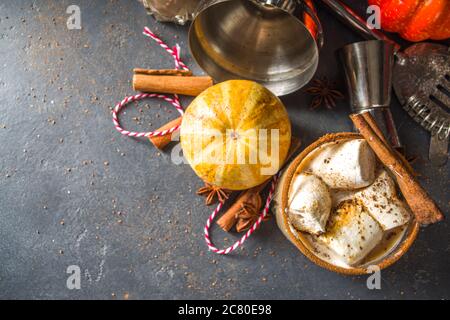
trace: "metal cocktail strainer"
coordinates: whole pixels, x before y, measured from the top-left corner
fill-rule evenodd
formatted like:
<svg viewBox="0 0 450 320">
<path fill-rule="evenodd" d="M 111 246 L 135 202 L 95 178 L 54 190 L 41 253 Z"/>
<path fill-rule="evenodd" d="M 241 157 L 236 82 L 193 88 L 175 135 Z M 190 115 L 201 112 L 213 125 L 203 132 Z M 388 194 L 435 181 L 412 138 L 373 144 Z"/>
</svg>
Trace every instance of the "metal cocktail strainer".
<svg viewBox="0 0 450 320">
<path fill-rule="evenodd" d="M 433 164 L 438 165 L 442 165 L 446 163 L 448 158 L 447 154 L 450 131 L 450 115 L 448 111 L 450 107 L 450 56 L 445 46 L 428 43 L 420 43 L 406 49 L 399 58 L 397 53 L 398 64 L 395 74 L 393 75 L 394 89 L 404 109 L 419 123 L 426 129 L 431 132 L 431 140 L 430 144 L 429 157 Z"/>
<path fill-rule="evenodd" d="M 393 74 L 393 84 L 395 92 L 404 109 L 419 123 L 427 130 L 431 132 L 431 140 L 429 154 L 431 162 L 435 165 L 444 165 L 448 159 L 448 145 L 450 133 L 450 54 L 448 46 L 431 43 L 417 43 L 400 52 L 400 46 L 379 31 L 370 29 L 364 20 L 356 15 L 352 10 L 337 0 L 321 0 L 336 13 L 350 26 L 363 34 L 367 38 L 382 40 L 392 43 L 396 49 L 396 61 Z"/>
</svg>

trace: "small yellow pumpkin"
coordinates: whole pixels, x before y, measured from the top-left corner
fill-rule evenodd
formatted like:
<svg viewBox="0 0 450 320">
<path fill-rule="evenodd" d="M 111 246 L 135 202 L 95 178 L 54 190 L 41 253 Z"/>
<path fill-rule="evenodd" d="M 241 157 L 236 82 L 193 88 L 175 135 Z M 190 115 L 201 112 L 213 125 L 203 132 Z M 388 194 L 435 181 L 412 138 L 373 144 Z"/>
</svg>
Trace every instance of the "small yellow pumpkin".
<svg viewBox="0 0 450 320">
<path fill-rule="evenodd" d="M 187 109 L 183 117 L 180 133 L 181 146 L 184 156 L 197 175 L 206 182 L 219 187 L 232 190 L 245 190 L 263 183 L 277 172 L 287 157 L 291 139 L 291 126 L 287 112 L 282 102 L 267 89 L 255 82 L 244 80 L 230 80 L 216 85 L 209 88 L 196 97 Z"/>
</svg>

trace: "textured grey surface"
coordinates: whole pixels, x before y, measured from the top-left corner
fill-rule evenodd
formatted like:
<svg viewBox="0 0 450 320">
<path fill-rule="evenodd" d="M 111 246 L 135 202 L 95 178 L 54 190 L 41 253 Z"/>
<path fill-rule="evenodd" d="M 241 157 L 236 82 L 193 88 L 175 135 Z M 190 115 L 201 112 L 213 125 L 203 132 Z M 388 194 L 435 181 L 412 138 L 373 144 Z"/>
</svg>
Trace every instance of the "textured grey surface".
<svg viewBox="0 0 450 320">
<path fill-rule="evenodd" d="M 172 59 L 140 33 L 146 24 L 173 46 L 177 41 L 183 49 L 183 60 L 199 73 L 187 51 L 186 28 L 158 23 L 148 16 L 137 1 L 54 1 L 48 0 L 0 2 L 0 298 L 129 299 L 152 298 L 230 298 L 273 299 L 328 298 L 368 299 L 393 298 L 450 298 L 450 250 L 448 221 L 423 229 L 413 247 L 397 264 L 382 272 L 382 290 L 369 291 L 366 287 L 366 278 L 341 276 L 315 266 L 297 251 L 279 232 L 273 220 L 268 222 L 236 253 L 225 258 L 207 252 L 202 235 L 203 226 L 210 211 L 194 192 L 202 184 L 188 166 L 171 164 L 170 152 L 161 154 L 147 142 L 123 137 L 112 127 L 110 107 L 125 95 L 133 93 L 130 84 L 132 67 L 172 67 Z M 429 136 L 405 114 L 394 99 L 393 110 L 400 134 L 409 154 L 420 156 L 414 164 L 425 186 L 447 215 L 449 211 L 448 165 L 439 169 L 432 167 L 427 158 Z M 346 103 L 341 102 L 335 110 L 309 110 L 309 97 L 299 92 L 283 98 L 288 108 L 295 131 L 306 145 L 325 133 L 351 130 Z M 318 75 L 326 75 L 343 87 L 342 78 L 334 53 L 335 49 L 360 38 L 340 25 L 336 19 L 322 9 L 320 13 L 326 33 L 326 44 L 322 51 Z M 154 128 L 176 115 L 169 105 L 149 100 L 130 107 L 121 116 L 126 127 L 143 130 Z M 78 264 L 82 270 L 81 290 L 67 290 L 66 285 L 66 267 Z M 71 4 L 80 5 L 82 15 L 82 30 L 68 30 L 66 8 Z M 212 235 L 218 244 L 231 243 L 238 236 L 225 234 L 216 229 Z"/>
</svg>

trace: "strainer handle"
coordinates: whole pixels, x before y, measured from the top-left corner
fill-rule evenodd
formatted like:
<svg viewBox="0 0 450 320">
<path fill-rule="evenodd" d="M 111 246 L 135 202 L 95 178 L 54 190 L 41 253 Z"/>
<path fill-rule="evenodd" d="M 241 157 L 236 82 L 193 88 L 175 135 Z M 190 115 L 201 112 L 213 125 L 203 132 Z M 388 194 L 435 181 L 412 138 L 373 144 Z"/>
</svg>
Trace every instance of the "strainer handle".
<svg viewBox="0 0 450 320">
<path fill-rule="evenodd" d="M 321 0 L 326 5 L 343 20 L 343 22 L 353 29 L 361 33 L 365 38 L 369 39 L 373 39 L 385 41 L 392 44 L 394 47 L 396 52 L 400 50 L 400 45 L 380 31 L 378 30 L 369 28 L 366 21 L 362 18 L 357 15 L 353 10 L 344 4 L 339 0 Z"/>
</svg>

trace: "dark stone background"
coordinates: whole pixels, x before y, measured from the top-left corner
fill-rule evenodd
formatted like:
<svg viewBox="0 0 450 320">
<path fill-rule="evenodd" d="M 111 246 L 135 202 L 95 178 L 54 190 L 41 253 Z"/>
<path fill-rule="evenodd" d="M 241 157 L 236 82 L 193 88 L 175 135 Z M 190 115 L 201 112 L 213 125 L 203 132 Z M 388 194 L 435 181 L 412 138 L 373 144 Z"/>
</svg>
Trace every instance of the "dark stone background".
<svg viewBox="0 0 450 320">
<path fill-rule="evenodd" d="M 450 297 L 449 225 L 447 221 L 423 229 L 413 247 L 397 264 L 382 272 L 382 290 L 369 291 L 366 287 L 366 277 L 341 276 L 315 266 L 285 239 L 271 219 L 241 249 L 226 258 L 208 252 L 202 236 L 203 225 L 211 211 L 194 192 L 202 184 L 187 165 L 171 164 L 170 152 L 161 154 L 147 142 L 123 137 L 112 127 L 110 108 L 126 95 L 133 93 L 130 84 L 132 67 L 172 67 L 172 59 L 141 33 L 144 26 L 148 26 L 173 46 L 177 41 L 183 49 L 183 59 L 196 73 L 200 73 L 188 53 L 186 41 L 187 27 L 157 23 L 136 0 L 93 1 L 9 0 L 0 2 L 0 298 L 89 299 L 173 299 L 188 298 L 313 299 L 317 298 L 376 299 L 388 298 L 439 299 Z M 449 212 L 448 167 L 433 168 L 427 159 L 429 135 L 409 118 L 393 97 L 392 110 L 408 154 L 418 156 L 415 166 L 425 187 L 435 198 L 445 213 Z M 346 102 L 342 102 L 333 110 L 309 110 L 310 98 L 301 92 L 282 98 L 289 110 L 295 133 L 303 139 L 305 146 L 324 133 L 351 130 Z M 324 9 L 319 8 L 326 35 L 326 44 L 321 53 L 321 62 L 317 75 L 325 75 L 336 81 L 343 90 L 344 83 L 334 53 L 337 48 L 361 38 L 344 27 Z M 129 108 L 121 116 L 126 127 L 145 131 L 177 116 L 168 104 L 150 100 Z M 67 290 L 66 285 L 66 267 L 79 264 L 83 273 L 80 290 Z M 82 30 L 68 30 L 66 8 L 71 4 L 79 5 L 82 13 Z M 226 235 L 215 228 L 213 238 L 220 244 L 230 244 L 238 237 L 234 234 Z M 351 1 L 361 13 L 365 6 L 363 1 Z"/>
</svg>

